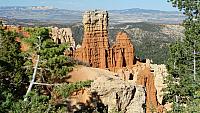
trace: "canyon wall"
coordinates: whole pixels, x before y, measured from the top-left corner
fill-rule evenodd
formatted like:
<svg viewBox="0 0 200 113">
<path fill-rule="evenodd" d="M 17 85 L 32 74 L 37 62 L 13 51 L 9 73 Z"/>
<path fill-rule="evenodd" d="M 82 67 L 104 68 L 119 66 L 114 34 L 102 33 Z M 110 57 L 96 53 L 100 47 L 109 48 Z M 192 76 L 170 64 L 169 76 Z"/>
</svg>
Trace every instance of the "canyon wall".
<svg viewBox="0 0 200 113">
<path fill-rule="evenodd" d="M 70 81 L 73 82 L 88 80 L 93 80 L 92 84 L 91 82 L 91 87 L 79 90 L 80 91 L 75 91 L 68 99 L 69 102 L 71 107 L 80 109 L 84 106 L 86 106 L 90 108 L 97 107 L 99 104 L 100 109 L 105 108 L 106 112 L 109 113 L 119 112 L 122 113 L 145 113 L 145 100 L 146 96 L 144 87 L 140 85 L 137 85 L 133 82 L 125 81 L 116 76 L 116 73 L 107 70 L 96 68 L 80 66 L 79 66 L 74 69 L 74 71 L 69 73 L 70 76 L 71 74 Z M 76 110 L 77 109 L 72 109 L 72 111 Z"/>
<path fill-rule="evenodd" d="M 164 78 L 168 75 L 167 72 L 166 66 L 164 65 L 151 64 L 150 61 L 151 60 L 146 59 L 146 62 L 141 62 L 137 61 L 136 64 L 135 64 L 130 67 L 124 67 L 118 70 L 117 73 L 118 75 L 122 80 L 132 82 L 142 86 L 145 87 L 146 99 L 146 113 L 158 112 L 161 113 L 166 112 L 166 110 L 164 106 L 162 105 L 163 97 L 164 92 L 161 90 L 167 86 L 164 83 Z"/>
</svg>

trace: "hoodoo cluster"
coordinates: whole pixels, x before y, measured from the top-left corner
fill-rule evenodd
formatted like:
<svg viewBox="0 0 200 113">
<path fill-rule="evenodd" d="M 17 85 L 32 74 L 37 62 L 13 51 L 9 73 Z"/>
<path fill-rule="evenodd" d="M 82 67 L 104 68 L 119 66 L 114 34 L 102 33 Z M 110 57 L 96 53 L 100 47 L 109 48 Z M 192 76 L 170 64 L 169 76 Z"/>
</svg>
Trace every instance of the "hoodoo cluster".
<svg viewBox="0 0 200 113">
<path fill-rule="evenodd" d="M 74 55 L 74 58 L 87 63 L 92 67 L 106 69 L 110 69 L 108 70 L 115 71 L 123 67 L 132 66 L 134 62 L 134 47 L 131 42 L 126 33 L 122 32 L 117 33 L 116 41 L 112 47 L 111 48 L 109 44 L 108 33 L 108 19 L 109 19 L 107 11 L 86 11 L 83 16 L 84 36 L 82 44 L 82 46 L 75 51 L 73 57 Z"/>
</svg>

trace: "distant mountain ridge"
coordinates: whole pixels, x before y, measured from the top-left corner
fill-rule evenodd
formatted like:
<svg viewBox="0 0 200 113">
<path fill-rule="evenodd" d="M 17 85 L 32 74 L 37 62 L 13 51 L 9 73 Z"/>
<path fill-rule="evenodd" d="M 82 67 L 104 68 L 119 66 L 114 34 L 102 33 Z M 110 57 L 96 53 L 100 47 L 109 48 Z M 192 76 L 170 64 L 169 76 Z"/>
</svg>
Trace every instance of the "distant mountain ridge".
<svg viewBox="0 0 200 113">
<path fill-rule="evenodd" d="M 121 11 L 124 12 L 122 11 L 130 12 L 134 11 L 135 12 L 146 12 L 151 13 L 149 12 L 153 13 L 158 12 L 167 13 L 171 13 L 169 12 L 174 13 L 180 13 L 177 11 L 164 11 L 160 10 L 148 9 L 134 8 L 132 8 L 130 9 L 115 10 L 109 10 L 113 12 L 113 11 L 117 11 L 117 12 Z"/>
<path fill-rule="evenodd" d="M 43 6 L 34 6 L 30 7 L 14 6 L 6 6 L 4 7 L 0 7 L 0 17 L 10 19 L 22 20 L 24 19 L 28 20 L 28 19 L 46 23 L 49 24 L 67 24 L 81 22 L 82 18 L 82 14 L 84 11 L 77 10 L 73 10 L 61 9 L 51 7 Z M 125 23 L 130 22 L 128 23 L 143 22 L 148 22 L 166 24 L 180 24 L 185 17 L 179 12 L 173 11 L 167 11 L 151 10 L 135 8 L 131 8 L 133 9 L 115 10 L 109 10 L 110 24 L 118 24 Z"/>
</svg>

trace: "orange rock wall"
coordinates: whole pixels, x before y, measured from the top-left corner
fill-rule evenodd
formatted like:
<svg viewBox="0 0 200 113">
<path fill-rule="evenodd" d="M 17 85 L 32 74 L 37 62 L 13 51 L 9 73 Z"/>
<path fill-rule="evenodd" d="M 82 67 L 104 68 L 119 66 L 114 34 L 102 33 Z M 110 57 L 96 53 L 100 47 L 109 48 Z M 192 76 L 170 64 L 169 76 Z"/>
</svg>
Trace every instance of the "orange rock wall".
<svg viewBox="0 0 200 113">
<path fill-rule="evenodd" d="M 165 108 L 163 107 L 161 100 L 160 103 L 158 99 L 160 99 L 159 96 L 161 93 L 160 94 L 159 89 L 156 89 L 156 82 L 157 84 L 156 77 L 157 79 L 159 78 L 155 76 L 155 72 L 156 73 L 162 72 L 162 70 L 155 70 L 156 67 L 155 66 L 152 71 L 151 65 L 146 62 L 147 63 L 142 63 L 138 61 L 131 67 L 126 67 L 121 69 L 117 72 L 118 74 L 121 78 L 122 79 L 126 81 L 130 81 L 142 86 L 145 88 L 146 96 L 146 113 L 163 113 L 165 112 Z M 161 76 L 160 80 L 162 77 L 162 75 L 158 75 Z M 129 77 L 132 76 L 134 77 Z M 131 78 L 133 79 L 130 79 Z"/>
<path fill-rule="evenodd" d="M 25 37 L 30 37 L 30 34 L 24 30 L 24 28 L 20 26 L 6 25 L 2 27 L 4 28 L 2 29 L 5 29 L 7 31 L 14 31 L 21 34 Z"/>
</svg>

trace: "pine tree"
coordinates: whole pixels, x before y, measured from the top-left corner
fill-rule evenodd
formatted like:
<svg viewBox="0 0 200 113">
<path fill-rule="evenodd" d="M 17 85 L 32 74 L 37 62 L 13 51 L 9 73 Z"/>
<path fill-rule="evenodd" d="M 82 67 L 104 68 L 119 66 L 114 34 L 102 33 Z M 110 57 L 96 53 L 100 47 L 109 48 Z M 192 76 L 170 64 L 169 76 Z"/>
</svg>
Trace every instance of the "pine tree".
<svg viewBox="0 0 200 113">
<path fill-rule="evenodd" d="M 22 98 L 25 93 L 26 89 L 26 87 L 25 87 L 28 81 L 28 77 L 26 75 L 25 70 L 23 67 L 24 62 L 25 62 L 20 50 L 20 44 L 15 40 L 17 36 L 18 38 L 19 36 L 20 35 L 14 32 L 6 31 L 1 28 L 0 29 L 0 93 L 0 112 L 5 112 L 10 108 L 10 104 L 16 100 Z"/>
<path fill-rule="evenodd" d="M 25 55 L 28 58 L 32 57 L 31 58 L 33 59 L 29 60 L 25 63 L 28 68 L 31 80 L 32 78 L 32 74 L 35 67 L 32 67 L 35 65 L 35 61 L 38 60 L 36 56 L 39 56 L 39 62 L 37 67 L 37 71 L 36 78 L 34 81 L 36 83 L 40 83 L 51 84 L 64 82 L 67 78 L 68 77 L 67 74 L 72 68 L 72 67 L 74 64 L 73 60 L 69 59 L 68 57 L 64 55 L 65 50 L 66 50 L 70 47 L 66 44 L 58 44 L 54 43 L 49 34 L 49 29 L 47 28 L 30 28 L 26 30 L 31 34 L 31 37 L 29 38 L 25 38 L 22 40 L 30 45 L 29 51 L 27 51 Z M 44 91 L 45 88 L 40 86 L 37 88 L 39 92 L 40 91 Z"/>
<path fill-rule="evenodd" d="M 188 17 L 183 23 L 184 28 L 185 26 L 185 36 L 183 39 L 178 41 L 170 47 L 170 56 L 168 64 L 169 77 L 168 75 L 166 82 L 168 86 L 167 89 L 167 94 L 164 98 L 169 102 L 173 102 L 174 104 L 173 108 L 173 112 L 195 112 L 199 110 L 200 110 L 200 107 L 199 107 L 195 109 L 191 109 L 191 107 L 195 105 L 199 99 L 199 94 L 200 88 L 199 84 L 200 78 L 200 47 L 198 46 L 200 43 L 200 22 L 199 11 L 200 1 L 198 0 L 170 0 L 174 6 L 178 7 L 178 8 L 184 12 L 184 14 Z"/>
</svg>

